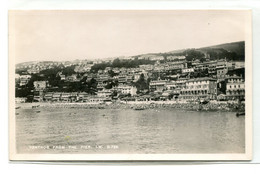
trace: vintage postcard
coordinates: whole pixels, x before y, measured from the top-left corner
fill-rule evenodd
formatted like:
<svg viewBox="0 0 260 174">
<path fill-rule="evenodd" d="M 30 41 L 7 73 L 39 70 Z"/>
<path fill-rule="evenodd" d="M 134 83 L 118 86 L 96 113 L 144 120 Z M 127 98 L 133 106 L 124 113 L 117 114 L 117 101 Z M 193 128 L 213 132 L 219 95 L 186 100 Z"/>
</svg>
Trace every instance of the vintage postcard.
<svg viewBox="0 0 260 174">
<path fill-rule="evenodd" d="M 252 49 L 251 10 L 238 10 L 13 10 L 9 11 L 9 134 L 10 160 L 65 161 L 111 161 L 190 160 L 252 160 Z"/>
</svg>

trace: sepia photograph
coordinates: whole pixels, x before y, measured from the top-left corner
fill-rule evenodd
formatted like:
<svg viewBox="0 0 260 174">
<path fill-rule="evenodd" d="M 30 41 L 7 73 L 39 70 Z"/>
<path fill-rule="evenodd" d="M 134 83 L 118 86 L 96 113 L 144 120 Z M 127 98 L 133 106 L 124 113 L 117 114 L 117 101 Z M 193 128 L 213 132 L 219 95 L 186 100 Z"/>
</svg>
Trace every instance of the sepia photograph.
<svg viewBox="0 0 260 174">
<path fill-rule="evenodd" d="M 251 10 L 245 10 L 9 10 L 9 150 L 10 160 L 95 160 L 100 161 L 121 160 L 252 160 L 252 51 Z"/>
</svg>

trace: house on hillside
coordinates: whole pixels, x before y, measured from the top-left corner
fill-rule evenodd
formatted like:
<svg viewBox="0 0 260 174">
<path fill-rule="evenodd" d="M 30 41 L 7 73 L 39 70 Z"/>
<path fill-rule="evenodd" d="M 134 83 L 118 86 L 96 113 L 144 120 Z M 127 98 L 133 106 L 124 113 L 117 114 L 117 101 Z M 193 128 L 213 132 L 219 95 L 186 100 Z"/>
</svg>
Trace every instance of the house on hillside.
<svg viewBox="0 0 260 174">
<path fill-rule="evenodd" d="M 154 80 L 150 81 L 149 87 L 150 91 L 155 92 L 153 91 L 160 92 L 161 92 L 166 89 L 166 86 L 167 80 L 163 80 L 159 79 L 158 80 Z"/>
<path fill-rule="evenodd" d="M 137 91 L 137 88 L 133 86 L 127 85 L 120 85 L 114 89 L 119 93 L 117 94 L 130 94 L 131 96 L 135 96 Z"/>
</svg>

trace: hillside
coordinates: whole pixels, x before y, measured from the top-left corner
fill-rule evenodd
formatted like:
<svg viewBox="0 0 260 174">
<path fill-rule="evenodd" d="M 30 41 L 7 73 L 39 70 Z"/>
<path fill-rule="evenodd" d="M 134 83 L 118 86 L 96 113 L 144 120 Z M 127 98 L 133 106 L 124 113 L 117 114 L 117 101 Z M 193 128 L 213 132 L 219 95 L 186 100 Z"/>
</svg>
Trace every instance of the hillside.
<svg viewBox="0 0 260 174">
<path fill-rule="evenodd" d="M 245 57 L 245 42 L 243 41 L 239 41 L 241 42 L 235 42 L 222 44 L 205 47 L 199 48 L 192 48 L 180 50 L 177 50 L 164 53 L 159 53 L 155 55 L 167 56 L 174 55 L 178 56 L 179 55 L 183 55 L 192 59 L 192 58 L 199 59 L 206 56 L 207 57 L 213 60 L 221 59 L 226 58 L 229 60 L 240 61 L 244 61 Z"/>
<path fill-rule="evenodd" d="M 239 55 L 244 55 L 245 53 L 245 42 L 243 41 L 239 41 L 241 42 L 235 42 L 223 44 L 212 46 L 200 48 L 200 50 L 207 50 L 208 48 L 215 49 L 221 49 L 221 48 L 226 50 L 230 52 L 234 52 Z"/>
<path fill-rule="evenodd" d="M 239 42 L 237 42 L 222 44 L 213 46 L 205 47 L 197 49 L 197 50 L 202 52 L 204 53 L 211 54 L 217 56 L 222 54 L 228 57 L 230 57 L 230 55 L 236 60 L 244 60 L 245 54 L 245 42 L 243 41 Z"/>
</svg>

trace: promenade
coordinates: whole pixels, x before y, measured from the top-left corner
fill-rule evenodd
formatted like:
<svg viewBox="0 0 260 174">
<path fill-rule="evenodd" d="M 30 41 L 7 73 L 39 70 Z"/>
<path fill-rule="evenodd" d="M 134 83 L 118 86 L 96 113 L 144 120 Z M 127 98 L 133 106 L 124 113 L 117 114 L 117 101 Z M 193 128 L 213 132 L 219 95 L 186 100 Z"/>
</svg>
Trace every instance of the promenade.
<svg viewBox="0 0 260 174">
<path fill-rule="evenodd" d="M 240 112 L 245 110 L 245 104 L 243 103 L 232 102 L 212 101 L 206 104 L 199 104 L 198 102 L 172 101 L 126 101 L 128 102 L 122 101 L 117 101 L 115 102 L 108 102 L 104 103 L 98 102 L 73 103 L 57 102 L 43 102 L 29 103 L 25 103 L 17 104 L 17 106 L 20 106 L 24 108 L 42 107 L 55 108 L 68 108 L 91 109 L 133 109 L 137 107 L 144 109 L 168 109 L 172 108 L 179 109 L 191 110 L 202 111 L 238 111 Z"/>
</svg>

